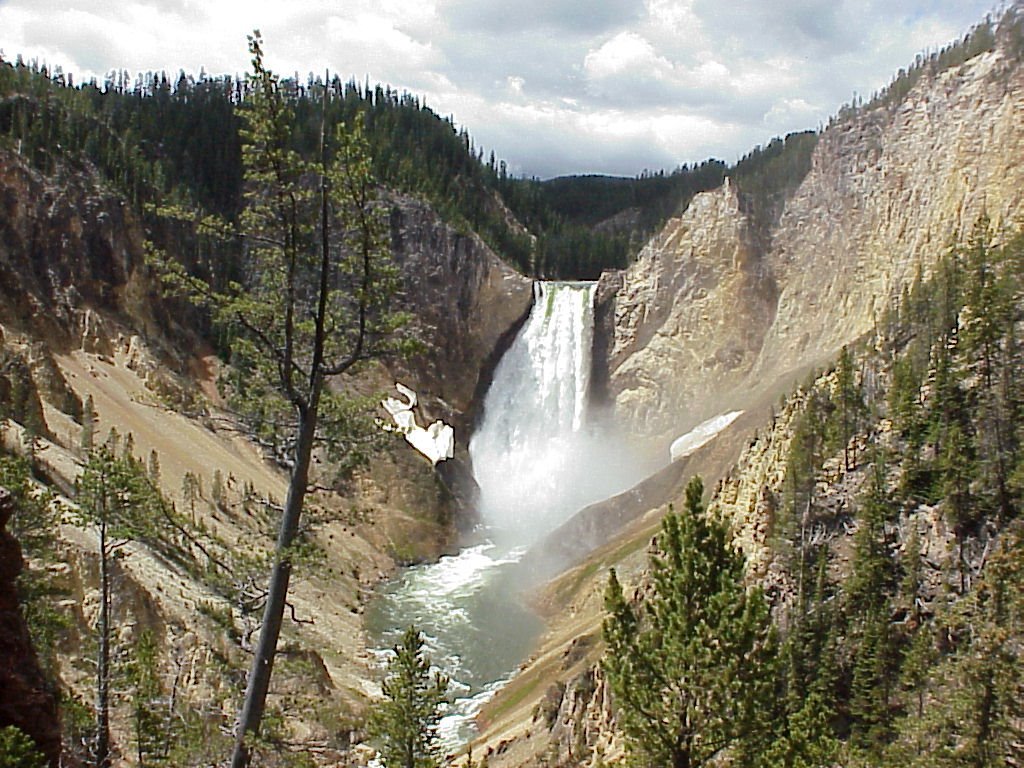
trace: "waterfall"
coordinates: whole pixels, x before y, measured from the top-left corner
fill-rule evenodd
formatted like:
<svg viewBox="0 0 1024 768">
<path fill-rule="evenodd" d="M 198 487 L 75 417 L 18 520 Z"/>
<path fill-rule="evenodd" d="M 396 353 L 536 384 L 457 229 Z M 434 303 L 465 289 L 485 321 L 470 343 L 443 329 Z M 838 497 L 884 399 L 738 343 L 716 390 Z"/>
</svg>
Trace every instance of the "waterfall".
<svg viewBox="0 0 1024 768">
<path fill-rule="evenodd" d="M 484 402 L 483 418 L 468 447 L 480 490 L 480 511 L 483 521 L 499 536 L 525 544 L 558 525 L 579 508 L 606 496 L 606 485 L 593 476 L 594 442 L 587 415 L 593 333 L 593 307 L 596 283 L 568 283 L 535 282 L 534 303 L 529 319 L 500 362 Z"/>
<path fill-rule="evenodd" d="M 426 633 L 430 658 L 450 677 L 456 699 L 439 726 L 445 747 L 454 750 L 474 733 L 473 719 L 485 702 L 509 679 L 532 648 L 542 624 L 522 602 L 520 590 L 528 581 L 520 560 L 527 547 L 583 507 L 629 487 L 652 470 L 620 437 L 591 423 L 588 404 L 593 336 L 593 308 L 596 283 L 535 283 L 534 303 L 530 316 L 498 366 L 485 400 L 482 420 L 468 447 L 479 486 L 483 541 L 437 563 L 412 567 L 384 587 L 367 612 L 367 626 L 385 649 L 398 640 L 403 629 L 412 622 Z"/>
</svg>

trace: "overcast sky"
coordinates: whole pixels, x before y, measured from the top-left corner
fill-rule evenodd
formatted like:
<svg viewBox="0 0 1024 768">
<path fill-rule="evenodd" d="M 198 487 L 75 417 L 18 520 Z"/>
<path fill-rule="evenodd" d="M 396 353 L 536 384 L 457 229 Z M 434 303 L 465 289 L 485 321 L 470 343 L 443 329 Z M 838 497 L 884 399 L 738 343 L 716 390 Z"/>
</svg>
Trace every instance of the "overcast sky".
<svg viewBox="0 0 1024 768">
<path fill-rule="evenodd" d="M 997 0 L 509 0 L 205 0 L 0 0 L 0 50 L 5 58 L 35 58 L 78 75 L 102 76 L 113 68 L 238 74 L 247 70 L 246 34 L 258 27 L 263 33 L 269 66 L 284 74 L 330 71 L 386 84 L 423 96 L 430 107 L 468 129 L 477 144 L 507 160 L 514 173 L 545 177 L 574 173 L 636 174 L 716 157 L 732 163 L 752 147 L 789 131 L 816 128 L 856 93 L 869 96 L 919 53 L 958 38 L 993 9 Z"/>
</svg>

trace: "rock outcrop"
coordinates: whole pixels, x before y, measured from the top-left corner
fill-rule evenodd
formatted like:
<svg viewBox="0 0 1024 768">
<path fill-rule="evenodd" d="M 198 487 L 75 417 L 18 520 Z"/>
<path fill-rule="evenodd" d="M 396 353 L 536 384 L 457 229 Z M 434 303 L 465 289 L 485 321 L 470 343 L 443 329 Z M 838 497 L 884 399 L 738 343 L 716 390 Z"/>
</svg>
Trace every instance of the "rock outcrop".
<svg viewBox="0 0 1024 768">
<path fill-rule="evenodd" d="M 986 213 L 996 228 L 1013 223 L 1024 211 L 1024 65 L 1003 40 L 995 48 L 945 72 L 926 73 L 902 101 L 858 110 L 824 130 L 813 154 L 811 170 L 787 202 L 776 225 L 754 237 L 752 220 L 742 212 L 734 184 L 697 196 L 682 217 L 673 220 L 644 249 L 638 261 L 622 275 L 605 279 L 622 281 L 614 296 L 614 339 L 606 346 L 607 394 L 621 420 L 644 432 L 667 440 L 706 417 L 742 405 L 751 392 L 762 391 L 827 358 L 872 327 L 919 270 L 927 275 L 939 253 L 969 234 L 979 214 Z"/>
<path fill-rule="evenodd" d="M 47 686 L 39 666 L 19 604 L 15 580 L 23 567 L 20 545 L 6 529 L 7 522 L 15 512 L 13 499 L 6 489 L 0 487 L 0 692 L 0 727 L 15 726 L 33 739 L 52 766 L 57 766 L 61 749 L 61 732 L 56 699 Z"/>
<path fill-rule="evenodd" d="M 776 298 L 775 285 L 756 247 L 750 224 L 741 212 L 735 188 L 727 181 L 720 189 L 696 196 L 683 216 L 672 220 L 643 250 L 637 262 L 627 271 L 614 298 L 614 340 L 608 352 L 611 394 L 618 417 L 642 432 L 656 434 L 673 426 L 673 417 L 697 410 L 705 414 L 712 405 L 709 393 L 738 387 L 753 366 L 761 347 L 764 329 L 772 323 Z"/>
<path fill-rule="evenodd" d="M 410 384 L 419 394 L 426 419 L 442 419 L 456 427 L 456 444 L 465 442 L 471 422 L 469 415 L 476 400 L 485 392 L 495 365 L 529 312 L 532 301 L 532 281 L 511 269 L 476 235 L 458 231 L 444 222 L 427 204 L 412 198 L 396 196 L 392 199 L 391 228 L 394 255 L 403 275 L 404 304 L 412 316 L 412 331 L 424 349 L 408 364 Z"/>
<path fill-rule="evenodd" d="M 0 298 L 0 322 L 54 345 L 77 346 L 78 336 L 88 335 L 91 314 L 98 310 L 132 317 L 138 333 L 156 334 L 155 312 L 159 310 L 143 261 L 142 233 L 126 202 L 101 187 L 90 174 L 61 171 L 53 178 L 44 177 L 11 152 L 0 152 Z"/>
</svg>

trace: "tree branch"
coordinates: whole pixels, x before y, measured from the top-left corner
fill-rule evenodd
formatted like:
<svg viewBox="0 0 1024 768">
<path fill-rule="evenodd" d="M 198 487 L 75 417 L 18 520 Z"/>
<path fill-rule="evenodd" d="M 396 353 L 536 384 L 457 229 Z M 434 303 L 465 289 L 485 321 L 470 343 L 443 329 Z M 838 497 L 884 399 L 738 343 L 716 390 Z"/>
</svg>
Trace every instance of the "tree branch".
<svg viewBox="0 0 1024 768">
<path fill-rule="evenodd" d="M 315 624 L 315 619 L 301 619 L 297 617 L 295 606 L 290 601 L 286 601 L 286 605 L 289 609 L 292 621 L 297 624 L 302 624 L 311 625 Z"/>
</svg>

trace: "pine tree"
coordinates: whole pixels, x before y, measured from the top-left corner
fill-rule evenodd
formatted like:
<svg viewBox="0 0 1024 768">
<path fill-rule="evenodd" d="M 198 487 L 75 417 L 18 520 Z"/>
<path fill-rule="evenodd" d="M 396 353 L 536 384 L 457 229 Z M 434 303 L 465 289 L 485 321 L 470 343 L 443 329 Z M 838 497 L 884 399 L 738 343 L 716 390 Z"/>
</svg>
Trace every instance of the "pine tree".
<svg viewBox="0 0 1024 768">
<path fill-rule="evenodd" d="M 765 752 L 762 763 L 768 768 L 819 768 L 832 765 L 839 750 L 839 742 L 833 734 L 830 718 L 832 714 L 831 709 L 820 694 L 815 692 L 807 696 L 799 708 L 787 718 L 784 735 L 773 742 Z"/>
<path fill-rule="evenodd" d="M 847 346 L 842 346 L 837 367 L 833 399 L 836 407 L 832 415 L 829 432 L 833 445 L 838 444 L 843 450 L 845 470 L 850 471 L 856 459 L 854 452 L 850 445 L 851 438 L 859 429 L 865 409 L 863 395 L 857 381 L 853 357 Z"/>
<path fill-rule="evenodd" d="M 745 589 L 743 556 L 728 545 L 724 528 L 705 517 L 702 504 L 703 484 L 694 477 L 686 488 L 686 508 L 681 516 L 670 511 L 664 520 L 650 564 L 652 591 L 637 607 L 626 602 L 614 571 L 609 575 L 604 632 L 607 649 L 604 661 L 619 725 L 626 736 L 629 752 L 640 764 L 689 768 L 707 765 L 728 749 L 742 761 L 750 760 L 768 738 L 768 723 L 773 710 L 775 638 L 770 628 L 768 605 L 759 589 Z"/>
<path fill-rule="evenodd" d="M 927 490 L 928 478 L 925 465 L 921 455 L 924 443 L 926 422 L 924 409 L 921 400 L 921 376 L 915 366 L 913 352 L 908 352 L 893 362 L 892 378 L 888 394 L 889 413 L 896 431 L 907 443 L 901 459 L 900 495 L 905 498 L 912 498 Z"/>
<path fill-rule="evenodd" d="M 331 136 L 326 128 L 332 93 L 325 86 L 320 104 L 319 147 L 307 153 L 295 108 L 305 102 L 293 99 L 278 76 L 265 67 L 262 38 L 257 31 L 248 39 L 252 62 L 248 96 L 241 108 L 245 185 L 244 206 L 237 227 L 220 219 L 175 213 L 198 224 L 202 232 L 227 239 L 240 236 L 246 247 L 245 275 L 223 289 L 186 271 L 180 263 L 154 253 L 170 280 L 190 299 L 211 309 L 216 322 L 230 332 L 236 376 L 232 403 L 253 432 L 269 441 L 290 466 L 288 491 L 280 519 L 258 643 L 247 683 L 230 766 L 244 768 L 249 764 L 249 741 L 259 733 L 283 622 L 315 444 L 323 445 L 335 463 L 348 469 L 365 459 L 371 436 L 377 432 L 369 403 L 328 386 L 328 382 L 384 355 L 407 351 L 396 331 L 406 321 L 403 315 L 389 311 L 389 301 L 397 288 L 398 272 L 390 257 L 384 211 L 377 200 L 368 143 L 357 125 L 339 124 Z"/>
<path fill-rule="evenodd" d="M 112 613 L 115 581 L 113 571 L 117 556 L 129 542 L 144 535 L 155 517 L 154 508 L 159 501 L 141 468 L 132 460 L 117 457 L 108 446 L 101 446 L 90 453 L 89 459 L 77 483 L 77 495 L 80 523 L 94 528 L 98 537 L 99 583 L 99 611 L 97 619 L 96 714 L 95 738 L 92 752 L 95 768 L 107 768 L 111 763 L 110 709 L 112 700 L 112 646 L 115 635 L 114 618 Z"/>
<path fill-rule="evenodd" d="M 855 744 L 873 754 L 889 740 L 892 718 L 890 703 L 891 674 L 894 664 L 892 651 L 891 630 L 886 616 L 882 614 L 879 608 L 874 608 L 860 619 L 857 629 L 856 654 L 851 685 L 849 709 L 854 721 L 853 732 Z"/>
<path fill-rule="evenodd" d="M 136 745 L 136 760 L 139 767 L 165 764 L 171 741 L 171 726 L 166 698 L 160 675 L 158 652 L 152 631 L 145 629 L 140 632 L 135 640 L 125 672 L 125 676 L 130 690 L 132 713 L 132 723 Z"/>
<path fill-rule="evenodd" d="M 201 479 L 189 470 L 183 475 L 181 493 L 183 499 L 188 506 L 193 523 L 195 522 L 196 512 L 196 503 L 202 496 L 202 490 Z"/>
<path fill-rule="evenodd" d="M 996 258 L 998 250 L 991 247 L 989 240 L 989 219 L 983 214 L 976 222 L 960 257 L 964 264 L 966 274 L 963 299 L 966 307 L 961 311 L 962 335 L 964 347 L 978 354 L 979 372 L 986 390 L 992 387 L 998 372 L 999 342 L 1006 323 L 1005 318 L 1009 309 L 998 278 Z"/>
<path fill-rule="evenodd" d="M 884 449 L 878 449 L 860 506 L 857 531 L 854 537 L 854 551 L 851 574 L 846 585 L 847 603 L 854 615 L 865 615 L 874 611 L 888 600 L 894 585 L 894 572 L 889 550 L 889 541 L 886 524 L 895 515 L 887 485 L 887 467 Z"/>
<path fill-rule="evenodd" d="M 897 662 L 889 621 L 889 603 L 895 584 L 895 575 L 890 555 L 886 523 L 894 515 L 887 488 L 887 471 L 884 451 L 878 449 L 859 514 L 858 529 L 854 537 L 854 551 L 851 574 L 848 578 L 846 600 L 854 636 L 854 659 L 849 708 L 853 718 L 854 742 L 874 754 L 889 738 L 892 716 L 890 705 L 890 681 Z"/>
<path fill-rule="evenodd" d="M 85 452 L 91 451 L 95 440 L 96 414 L 93 397 L 90 393 L 86 398 L 83 408 L 82 419 L 81 446 Z"/>
<path fill-rule="evenodd" d="M 155 487 L 159 487 L 161 479 L 161 472 L 159 454 L 155 449 L 151 450 L 147 467 L 147 473 L 150 481 Z"/>
<path fill-rule="evenodd" d="M 788 632 L 780 654 L 786 667 L 783 668 L 787 711 L 791 717 L 799 711 L 812 693 L 829 709 L 834 708 L 834 635 L 835 613 L 830 602 L 827 553 L 823 551 L 817 555 L 818 570 L 813 589 L 804 590 L 803 604 L 792 604 Z"/>
<path fill-rule="evenodd" d="M 967 565 L 965 561 L 965 543 L 977 520 L 977 511 L 971 490 L 971 483 L 975 471 L 973 446 L 968 436 L 958 422 L 953 422 L 947 432 L 942 454 L 940 458 L 941 488 L 945 501 L 946 515 L 953 527 L 957 542 L 961 593 L 967 590 Z"/>
<path fill-rule="evenodd" d="M 371 737 L 379 746 L 382 762 L 386 768 L 434 768 L 440 764 L 440 749 L 438 726 L 447 697 L 449 681 L 443 674 L 431 670 L 431 662 L 425 651 L 423 634 L 411 625 L 404 633 L 402 641 L 393 648 L 394 655 L 388 663 L 388 675 L 383 685 L 385 700 L 375 708 L 369 723 Z"/>
<path fill-rule="evenodd" d="M 802 601 L 803 577 L 806 566 L 806 556 L 807 534 L 814 520 L 816 503 L 815 492 L 818 471 L 823 464 L 825 448 L 825 431 L 829 418 L 830 403 L 826 397 L 815 388 L 812 382 L 808 383 L 804 409 L 796 421 L 787 459 L 785 492 L 786 504 L 786 513 L 777 533 L 780 540 L 786 543 L 792 542 L 789 555 L 792 567 L 798 571 Z"/>
<path fill-rule="evenodd" d="M 48 761 L 38 750 L 32 739 L 16 727 L 8 725 L 0 728 L 0 768 L 48 768 Z"/>
<path fill-rule="evenodd" d="M 135 450 L 135 443 L 133 433 L 129 432 L 125 437 L 121 450 L 123 458 L 128 461 L 132 461 L 136 458 L 134 454 Z"/>
</svg>

